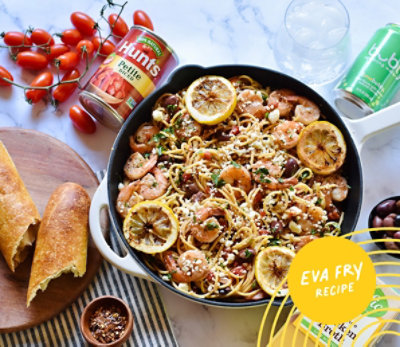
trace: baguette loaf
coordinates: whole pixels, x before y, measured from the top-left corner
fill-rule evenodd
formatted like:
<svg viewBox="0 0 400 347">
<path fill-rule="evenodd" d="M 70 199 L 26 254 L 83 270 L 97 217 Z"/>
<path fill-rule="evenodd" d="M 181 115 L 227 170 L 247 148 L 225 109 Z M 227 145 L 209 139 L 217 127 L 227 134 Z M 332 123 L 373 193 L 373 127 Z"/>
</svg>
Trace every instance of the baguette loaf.
<svg viewBox="0 0 400 347">
<path fill-rule="evenodd" d="M 16 268 L 27 256 L 30 247 L 33 243 L 36 237 L 38 226 L 40 222 L 40 215 L 15 166 L 7 150 L 0 140 L 0 250 L 4 257 L 10 269 L 14 272 Z"/>
<path fill-rule="evenodd" d="M 86 264 L 88 241 L 88 216 L 90 204 L 90 198 L 87 193 L 80 185 L 73 183 L 64 183 L 53 192 L 46 207 L 41 225 L 38 232 L 27 295 L 27 305 L 28 307 L 39 289 L 43 291 L 46 289 L 50 280 L 54 279 L 65 273 L 72 272 L 76 278 L 83 276 L 86 270 Z"/>
</svg>

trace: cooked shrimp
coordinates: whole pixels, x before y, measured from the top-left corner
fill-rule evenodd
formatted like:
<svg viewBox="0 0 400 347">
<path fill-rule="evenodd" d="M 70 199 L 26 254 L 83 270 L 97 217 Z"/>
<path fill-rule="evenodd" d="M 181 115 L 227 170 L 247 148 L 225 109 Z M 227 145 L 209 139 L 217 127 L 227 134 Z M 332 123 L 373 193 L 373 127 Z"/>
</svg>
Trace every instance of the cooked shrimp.
<svg viewBox="0 0 400 347">
<path fill-rule="evenodd" d="M 130 180 L 134 180 L 142 178 L 146 174 L 156 165 L 158 157 L 156 154 L 152 154 L 149 159 L 146 160 L 139 152 L 134 152 L 128 159 L 124 167 L 124 173 Z"/>
<path fill-rule="evenodd" d="M 168 180 L 160 169 L 155 166 L 151 171 L 151 172 L 146 174 L 139 182 L 138 193 L 146 200 L 152 200 L 156 199 L 161 196 L 166 192 L 169 185 L 169 181 Z"/>
<path fill-rule="evenodd" d="M 272 190 L 280 190 L 290 188 L 290 187 L 295 185 L 298 183 L 298 179 L 293 177 L 292 178 L 280 179 L 278 179 L 274 178 L 270 179 L 270 182 L 266 182 L 264 185 L 267 189 Z"/>
<path fill-rule="evenodd" d="M 186 140 L 189 139 L 194 136 L 200 136 L 202 132 L 202 125 L 196 121 L 187 113 L 185 113 L 185 114 L 177 118 L 175 122 L 175 134 L 178 139 Z"/>
<path fill-rule="evenodd" d="M 316 179 L 321 181 L 322 185 L 328 185 L 330 193 L 332 200 L 337 201 L 342 201 L 346 199 L 348 194 L 348 184 L 346 179 L 342 176 L 338 174 L 334 174 L 323 178 L 319 177 Z"/>
<path fill-rule="evenodd" d="M 139 128 L 134 135 L 130 137 L 130 147 L 134 152 L 145 153 L 151 152 L 155 146 L 155 142 L 153 138 L 155 135 L 159 133 L 160 129 L 156 126 L 148 123 L 143 123 Z"/>
<path fill-rule="evenodd" d="M 283 170 L 280 166 L 276 164 L 271 161 L 266 160 L 262 160 L 257 162 L 253 165 L 253 176 L 255 181 L 262 184 L 268 189 L 273 190 L 279 190 L 288 188 L 298 183 L 298 179 L 293 177 L 289 178 L 282 179 L 281 177 Z"/>
<path fill-rule="evenodd" d="M 219 235 L 221 230 L 221 226 L 216 216 L 224 216 L 224 209 L 217 207 L 203 207 L 196 212 L 195 219 L 191 227 L 191 231 L 195 239 L 203 243 L 210 243 L 214 241 Z"/>
<path fill-rule="evenodd" d="M 296 253 L 297 252 L 304 246 L 312 241 L 316 239 L 318 239 L 318 237 L 314 235 L 306 235 L 298 237 L 301 240 L 295 241 L 294 245 Z"/>
<path fill-rule="evenodd" d="M 263 104 L 263 100 L 261 96 L 252 90 L 247 89 L 239 93 L 237 100 L 237 104 L 236 108 L 239 113 L 249 113 L 260 119 L 266 116 L 265 115 L 268 110 Z"/>
<path fill-rule="evenodd" d="M 141 200 L 140 197 L 134 194 L 136 191 L 138 187 L 139 181 L 134 181 L 123 187 L 120 191 L 117 198 L 116 203 L 116 208 L 119 214 L 124 218 L 125 218 L 128 213 L 129 209 Z"/>
<path fill-rule="evenodd" d="M 186 283 L 194 281 L 198 281 L 204 279 L 208 275 L 209 271 L 209 265 L 203 252 L 196 250 L 189 250 L 184 252 L 179 256 L 176 252 L 168 251 L 163 254 L 163 260 L 165 265 L 171 276 L 173 281 L 180 283 Z"/>
<path fill-rule="evenodd" d="M 229 184 L 233 187 L 237 187 L 243 190 L 247 193 L 251 190 L 252 187 L 251 176 L 250 172 L 242 166 L 238 167 L 233 165 L 229 165 L 222 170 L 220 174 L 220 178 L 227 184 Z M 241 195 L 239 192 L 235 192 L 235 196 L 239 199 Z"/>
<path fill-rule="evenodd" d="M 307 125 L 313 122 L 318 120 L 320 116 L 320 109 L 315 103 L 308 99 L 301 96 L 294 95 L 290 96 L 287 96 L 287 100 L 292 103 L 296 104 L 293 120 Z"/>
<path fill-rule="evenodd" d="M 282 148 L 287 149 L 293 148 L 297 145 L 299 138 L 299 134 L 303 127 L 300 123 L 293 121 L 283 121 L 276 126 L 273 131 L 273 135 L 280 144 Z"/>
<path fill-rule="evenodd" d="M 261 182 L 263 178 L 268 177 L 273 177 L 280 178 L 283 172 L 283 169 L 278 165 L 269 160 L 259 160 L 252 166 L 254 173 L 253 173 L 255 181 L 257 182 Z"/>
<path fill-rule="evenodd" d="M 290 96 L 294 95 L 294 92 L 290 90 L 286 89 L 280 89 L 274 91 L 269 95 L 268 100 L 268 107 L 271 109 L 277 109 L 279 110 L 279 114 L 281 117 L 285 117 L 289 115 L 293 108 L 293 104 L 292 103 L 288 101 L 287 97 Z"/>
</svg>

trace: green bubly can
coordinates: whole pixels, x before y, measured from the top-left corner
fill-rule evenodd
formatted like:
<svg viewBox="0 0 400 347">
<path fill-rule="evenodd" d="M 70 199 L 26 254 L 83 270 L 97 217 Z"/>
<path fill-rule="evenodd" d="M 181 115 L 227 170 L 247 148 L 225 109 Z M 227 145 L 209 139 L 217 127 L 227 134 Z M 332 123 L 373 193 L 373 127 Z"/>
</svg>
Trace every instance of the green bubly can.
<svg viewBox="0 0 400 347">
<path fill-rule="evenodd" d="M 366 46 L 360 53 L 351 67 L 336 88 L 336 93 L 335 104 L 346 115 L 351 118 L 359 118 L 374 112 L 388 105 L 388 104 L 400 86 L 400 24 L 390 23 L 384 27 L 377 30 Z"/>
</svg>

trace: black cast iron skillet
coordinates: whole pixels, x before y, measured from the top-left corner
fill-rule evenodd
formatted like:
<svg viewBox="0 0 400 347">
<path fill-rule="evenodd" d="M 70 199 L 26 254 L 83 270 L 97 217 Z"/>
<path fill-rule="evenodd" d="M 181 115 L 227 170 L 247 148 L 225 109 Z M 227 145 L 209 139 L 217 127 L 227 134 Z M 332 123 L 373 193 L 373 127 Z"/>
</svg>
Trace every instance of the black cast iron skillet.
<svg viewBox="0 0 400 347">
<path fill-rule="evenodd" d="M 165 287 L 178 294 L 203 304 L 228 307 L 248 307 L 266 304 L 271 300 L 267 298 L 259 301 L 237 302 L 196 298 L 177 290 L 171 285 L 160 278 L 157 274 L 148 269 L 142 260 L 142 254 L 136 251 L 129 246 L 123 235 L 122 228 L 122 221 L 115 208 L 115 203 L 118 193 L 118 186 L 123 176 L 123 167 L 131 152 L 129 145 L 129 136 L 133 134 L 143 122 L 151 121 L 152 108 L 159 96 L 166 92 L 175 93 L 182 89 L 187 87 L 197 78 L 206 75 L 220 75 L 227 78 L 238 75 L 248 75 L 265 86 L 269 86 L 273 89 L 286 88 L 293 90 L 296 94 L 304 96 L 316 103 L 326 119 L 337 126 L 344 135 L 347 146 L 347 154 L 345 163 L 343 167 L 343 174 L 347 179 L 351 188 L 348 197 L 343 204 L 344 218 L 342 226 L 342 233 L 346 234 L 354 230 L 359 216 L 362 197 L 362 179 L 361 166 L 358 151 L 344 123 L 332 107 L 318 94 L 304 84 L 291 77 L 275 71 L 259 67 L 243 65 L 227 65 L 205 68 L 195 65 L 188 65 L 177 69 L 163 86 L 148 97 L 137 107 L 124 124 L 117 137 L 112 148 L 108 169 L 108 180 L 107 184 L 109 205 L 111 219 L 116 231 L 133 257 L 146 271 L 151 278 Z M 273 304 L 279 306 L 283 300 L 278 297 Z"/>
</svg>

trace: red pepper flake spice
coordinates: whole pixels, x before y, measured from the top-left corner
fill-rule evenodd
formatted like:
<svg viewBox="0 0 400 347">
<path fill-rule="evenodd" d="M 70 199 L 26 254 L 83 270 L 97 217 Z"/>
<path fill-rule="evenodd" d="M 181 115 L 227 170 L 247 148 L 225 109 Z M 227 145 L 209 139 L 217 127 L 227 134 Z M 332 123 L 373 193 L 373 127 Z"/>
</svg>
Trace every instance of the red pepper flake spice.
<svg viewBox="0 0 400 347">
<path fill-rule="evenodd" d="M 116 306 L 104 307 L 100 306 L 91 316 L 89 320 L 89 328 L 94 338 L 98 341 L 102 343 L 110 343 L 115 341 L 119 339 L 123 334 L 125 330 L 127 323 L 127 317 L 122 314 L 122 310 Z"/>
</svg>

